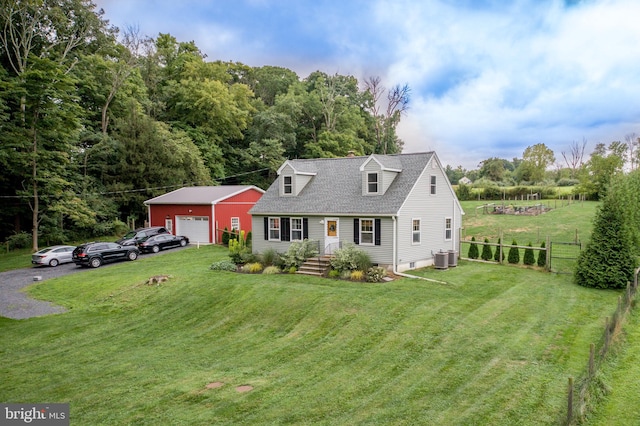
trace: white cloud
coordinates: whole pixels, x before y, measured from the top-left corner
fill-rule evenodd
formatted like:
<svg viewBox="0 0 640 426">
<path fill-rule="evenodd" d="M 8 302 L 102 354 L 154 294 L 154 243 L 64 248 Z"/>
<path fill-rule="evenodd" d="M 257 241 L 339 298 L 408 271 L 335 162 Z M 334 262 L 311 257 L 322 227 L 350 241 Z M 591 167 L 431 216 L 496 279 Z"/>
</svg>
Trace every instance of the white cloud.
<svg viewBox="0 0 640 426">
<path fill-rule="evenodd" d="M 508 10 L 472 11 L 432 2 L 411 9 L 409 18 L 403 6 L 386 8 L 384 14 L 390 22 L 402 29 L 397 59 L 389 68 L 390 79 L 406 80 L 420 92 L 415 93 L 409 114 L 400 125 L 399 134 L 405 141 L 405 151 L 424 150 L 425 145 L 435 149 L 445 163 L 472 168 L 481 160 L 495 156 L 506 158 L 519 157 L 528 145 L 543 142 L 556 151 L 556 158 L 574 140 L 586 138 L 593 143 L 623 139 L 625 134 L 640 129 L 640 84 L 636 82 L 640 69 L 640 26 L 635 22 L 640 14 L 640 4 L 623 1 L 594 1 L 567 8 L 556 2 L 520 2 Z"/>
</svg>

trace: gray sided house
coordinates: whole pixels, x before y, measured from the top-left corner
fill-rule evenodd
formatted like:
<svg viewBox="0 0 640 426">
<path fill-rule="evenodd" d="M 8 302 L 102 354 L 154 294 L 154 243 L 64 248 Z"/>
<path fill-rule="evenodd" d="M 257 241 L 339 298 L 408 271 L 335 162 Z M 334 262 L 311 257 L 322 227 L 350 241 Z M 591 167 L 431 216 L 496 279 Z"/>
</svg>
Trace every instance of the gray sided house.
<svg viewBox="0 0 640 426">
<path fill-rule="evenodd" d="M 435 252 L 459 249 L 459 233 L 463 211 L 435 153 L 423 153 L 318 159 L 287 160 L 279 169 L 277 179 L 251 209 L 253 236 L 253 253 L 259 253 L 270 247 L 281 253 L 287 250 L 292 241 L 307 239 L 318 241 L 320 254 L 330 254 L 346 243 L 353 243 L 370 254 L 372 262 L 398 272 L 433 265 Z"/>
</svg>

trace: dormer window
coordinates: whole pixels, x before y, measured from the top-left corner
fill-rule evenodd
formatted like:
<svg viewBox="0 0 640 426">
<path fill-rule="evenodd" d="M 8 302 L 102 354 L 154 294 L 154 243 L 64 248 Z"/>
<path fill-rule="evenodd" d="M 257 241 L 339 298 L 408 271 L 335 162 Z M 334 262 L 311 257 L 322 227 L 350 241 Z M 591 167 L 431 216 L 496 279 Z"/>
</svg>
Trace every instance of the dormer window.
<svg viewBox="0 0 640 426">
<path fill-rule="evenodd" d="M 371 194 L 379 193 L 378 192 L 378 175 L 377 171 L 372 173 L 367 173 L 367 192 Z"/>
<path fill-rule="evenodd" d="M 292 194 L 293 192 L 293 185 L 292 176 L 288 175 L 290 176 L 284 176 L 283 179 L 283 193 L 286 194 Z"/>
</svg>

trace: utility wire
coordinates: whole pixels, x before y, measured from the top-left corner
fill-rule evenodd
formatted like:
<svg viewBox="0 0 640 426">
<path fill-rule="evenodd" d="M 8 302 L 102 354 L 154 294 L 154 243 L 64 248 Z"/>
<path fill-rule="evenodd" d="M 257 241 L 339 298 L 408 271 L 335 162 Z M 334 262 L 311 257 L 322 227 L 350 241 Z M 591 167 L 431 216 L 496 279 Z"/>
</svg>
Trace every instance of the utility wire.
<svg viewBox="0 0 640 426">
<path fill-rule="evenodd" d="M 122 194 L 151 191 L 156 190 L 170 189 L 187 186 L 200 186 L 198 182 L 193 182 L 189 183 L 185 183 L 160 187 L 146 188 L 141 188 L 118 191 L 114 191 L 91 193 L 78 193 L 73 195 L 78 197 L 89 196 L 101 196 Z M 266 170 L 270 170 L 270 168 L 263 168 L 255 170 L 224 177 L 218 180 L 222 181 L 241 176 L 261 172 Z M 0 195 L 0 199 L 30 199 L 34 197 L 31 195 L 8 195 L 10 196 Z M 59 195 L 51 195 L 43 194 L 38 197 L 42 199 L 59 197 Z"/>
</svg>

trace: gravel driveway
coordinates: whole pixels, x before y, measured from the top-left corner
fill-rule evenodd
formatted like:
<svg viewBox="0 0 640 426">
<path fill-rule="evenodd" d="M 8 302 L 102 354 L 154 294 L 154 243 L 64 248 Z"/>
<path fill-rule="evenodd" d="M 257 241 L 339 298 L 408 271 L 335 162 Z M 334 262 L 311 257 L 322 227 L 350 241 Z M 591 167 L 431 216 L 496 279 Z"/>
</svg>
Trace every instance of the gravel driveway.
<svg viewBox="0 0 640 426">
<path fill-rule="evenodd" d="M 35 280 L 34 277 L 41 277 L 42 281 L 48 279 L 63 276 L 74 273 L 89 273 L 93 269 L 80 267 L 71 262 L 54 267 L 41 266 L 19 269 L 0 273 L 0 316 L 15 319 L 23 319 L 66 312 L 65 308 L 58 306 L 46 301 L 32 299 L 23 291 L 26 287 L 40 280 Z M 140 259 L 185 249 L 181 247 L 175 249 L 163 251 L 156 254 L 147 254 L 141 255 Z M 108 267 L 113 264 L 105 264 L 101 268 Z"/>
</svg>

